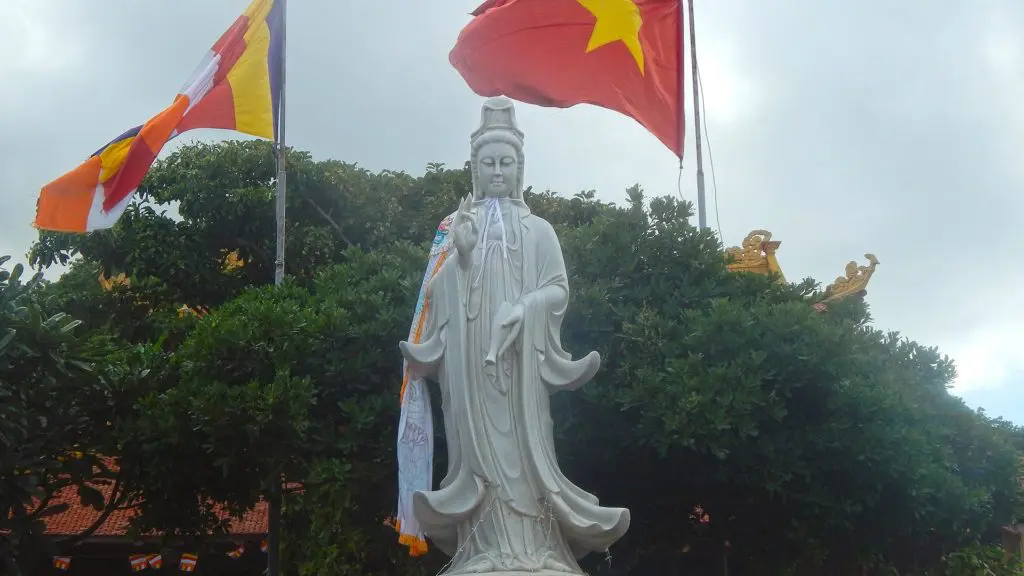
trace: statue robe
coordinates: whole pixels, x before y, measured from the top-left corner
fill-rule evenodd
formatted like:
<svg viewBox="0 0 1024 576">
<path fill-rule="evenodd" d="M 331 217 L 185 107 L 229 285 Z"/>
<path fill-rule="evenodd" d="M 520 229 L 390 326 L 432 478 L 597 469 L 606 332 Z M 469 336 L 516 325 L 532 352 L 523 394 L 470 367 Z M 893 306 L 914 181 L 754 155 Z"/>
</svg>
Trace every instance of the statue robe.
<svg viewBox="0 0 1024 576">
<path fill-rule="evenodd" d="M 474 203 L 479 238 L 468 267 L 462 254 L 451 255 L 427 287 L 428 308 L 421 344 L 402 343 L 402 351 L 413 370 L 440 382 L 448 450 L 448 471 L 438 490 L 413 494 L 413 513 L 427 536 L 453 558 L 452 573 L 493 562 L 498 570 L 560 569 L 579 574 L 575 560 L 591 551 L 603 551 L 626 532 L 629 522 L 628 509 L 600 507 L 597 498 L 576 486 L 561 473 L 556 460 L 548 395 L 557 391 L 577 389 L 595 375 L 601 360 L 596 351 L 575 362 L 560 344 L 560 329 L 568 301 L 568 282 L 560 245 L 551 224 L 533 215 L 521 199 L 501 199 L 499 203 L 503 218 L 485 222 L 492 214 L 481 200 Z M 520 332 L 513 345 L 489 364 L 484 361 L 506 337 L 498 325 L 511 305 L 521 303 L 525 310 Z"/>
</svg>

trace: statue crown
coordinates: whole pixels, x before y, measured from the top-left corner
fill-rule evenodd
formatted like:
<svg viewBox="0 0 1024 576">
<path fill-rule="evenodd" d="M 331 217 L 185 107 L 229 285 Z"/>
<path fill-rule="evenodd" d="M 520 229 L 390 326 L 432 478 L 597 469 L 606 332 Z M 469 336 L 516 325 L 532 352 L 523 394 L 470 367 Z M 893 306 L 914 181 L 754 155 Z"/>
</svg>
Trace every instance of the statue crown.
<svg viewBox="0 0 1024 576">
<path fill-rule="evenodd" d="M 471 136 L 471 142 L 475 144 L 480 138 L 489 132 L 500 131 L 511 135 L 522 145 L 524 138 L 524 134 L 518 127 L 513 103 L 510 99 L 502 97 L 488 99 L 482 106 L 480 126 Z"/>
</svg>

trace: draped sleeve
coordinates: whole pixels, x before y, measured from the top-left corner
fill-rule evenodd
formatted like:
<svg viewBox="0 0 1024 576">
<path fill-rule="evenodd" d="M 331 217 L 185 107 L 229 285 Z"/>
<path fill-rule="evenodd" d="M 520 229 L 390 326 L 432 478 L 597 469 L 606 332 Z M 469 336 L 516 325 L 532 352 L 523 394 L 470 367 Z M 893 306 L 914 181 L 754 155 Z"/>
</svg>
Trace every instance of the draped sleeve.
<svg viewBox="0 0 1024 576">
<path fill-rule="evenodd" d="M 578 361 L 573 361 L 570 354 L 561 346 L 561 328 L 567 307 L 569 291 L 567 274 L 563 256 L 556 234 L 550 224 L 539 218 L 530 218 L 531 234 L 536 245 L 536 254 L 539 261 L 536 267 L 536 289 L 523 295 L 520 300 L 526 309 L 524 348 L 530 347 L 542 356 L 539 368 L 541 377 L 551 392 L 578 389 L 591 379 L 600 367 L 600 355 L 595 350 Z"/>
</svg>

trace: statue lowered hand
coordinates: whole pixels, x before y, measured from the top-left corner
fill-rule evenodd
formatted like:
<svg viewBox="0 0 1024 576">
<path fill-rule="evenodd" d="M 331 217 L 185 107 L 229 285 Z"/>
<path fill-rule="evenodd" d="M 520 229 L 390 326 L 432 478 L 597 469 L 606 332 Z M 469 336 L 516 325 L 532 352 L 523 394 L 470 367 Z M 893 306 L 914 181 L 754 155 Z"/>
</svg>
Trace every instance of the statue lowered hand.
<svg viewBox="0 0 1024 576">
<path fill-rule="evenodd" d="M 518 302 L 510 306 L 503 318 L 499 322 L 501 328 L 508 331 L 508 335 L 498 351 L 499 355 L 504 353 L 514 341 L 521 331 L 525 315 L 525 304 Z"/>
<path fill-rule="evenodd" d="M 485 372 L 493 382 L 495 381 L 497 357 L 503 355 L 515 341 L 522 329 L 522 325 L 525 315 L 525 306 L 521 302 L 515 304 L 503 303 L 495 315 L 488 353 L 484 360 Z M 503 386 L 498 386 L 502 392 L 506 392 Z"/>
</svg>

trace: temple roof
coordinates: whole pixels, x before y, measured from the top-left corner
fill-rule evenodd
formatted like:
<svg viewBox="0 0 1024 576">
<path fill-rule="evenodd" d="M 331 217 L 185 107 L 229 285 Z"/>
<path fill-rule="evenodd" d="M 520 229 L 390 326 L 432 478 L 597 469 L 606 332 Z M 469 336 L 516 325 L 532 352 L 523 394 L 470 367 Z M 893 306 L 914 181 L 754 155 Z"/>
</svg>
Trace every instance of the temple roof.
<svg viewBox="0 0 1024 576">
<path fill-rule="evenodd" d="M 101 519 L 102 512 L 82 503 L 74 486 L 69 486 L 58 491 L 48 503 L 47 507 L 55 507 L 66 504 L 67 508 L 57 513 L 44 516 L 45 534 L 52 536 L 68 536 L 80 534 Z M 231 516 L 227 510 L 220 506 L 214 506 L 214 512 L 219 519 L 228 521 L 227 536 L 260 536 L 268 531 L 268 509 L 266 501 L 260 500 L 254 507 L 239 517 Z M 138 510 L 131 506 L 115 510 L 103 521 L 92 535 L 96 537 L 121 537 L 127 535 L 131 519 L 138 514 Z M 86 483 L 101 493 L 105 502 L 109 500 L 113 486 L 108 480 Z M 117 466 L 116 459 L 104 458 L 106 465 L 116 472 Z M 142 536 L 153 536 L 156 534 L 148 534 Z"/>
</svg>

